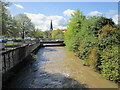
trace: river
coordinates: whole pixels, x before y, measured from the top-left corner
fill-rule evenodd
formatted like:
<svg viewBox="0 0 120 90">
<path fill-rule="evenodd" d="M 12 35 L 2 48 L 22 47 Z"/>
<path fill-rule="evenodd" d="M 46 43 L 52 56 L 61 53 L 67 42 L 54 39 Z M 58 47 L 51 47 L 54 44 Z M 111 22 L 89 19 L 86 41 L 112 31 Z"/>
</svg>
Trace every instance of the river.
<svg viewBox="0 0 120 90">
<path fill-rule="evenodd" d="M 80 59 L 74 55 L 74 53 L 69 51 L 64 47 L 47 47 L 43 48 L 40 48 L 36 55 L 32 55 L 34 56 L 34 60 L 33 60 L 20 71 L 9 83 L 10 84 L 6 86 L 9 88 L 30 88 L 118 88 L 117 84 L 114 83 L 108 80 L 107 80 L 99 74 L 91 69 L 91 68 L 84 66 L 82 64 Z"/>
</svg>

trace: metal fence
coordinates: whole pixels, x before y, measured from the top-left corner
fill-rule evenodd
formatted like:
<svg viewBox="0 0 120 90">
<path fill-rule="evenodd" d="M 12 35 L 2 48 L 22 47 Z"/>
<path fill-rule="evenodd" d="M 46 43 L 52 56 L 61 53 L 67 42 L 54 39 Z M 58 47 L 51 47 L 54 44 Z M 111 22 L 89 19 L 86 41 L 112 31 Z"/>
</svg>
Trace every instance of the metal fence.
<svg viewBox="0 0 120 90">
<path fill-rule="evenodd" d="M 6 51 L 7 52 L 2 52 L 1 56 L 2 54 L 2 73 L 4 73 L 13 67 L 17 64 L 24 60 L 30 53 L 38 47 L 40 46 L 40 43 L 39 42 L 35 42 L 35 43 L 24 45 L 26 46 L 19 47 L 12 50 Z"/>
</svg>

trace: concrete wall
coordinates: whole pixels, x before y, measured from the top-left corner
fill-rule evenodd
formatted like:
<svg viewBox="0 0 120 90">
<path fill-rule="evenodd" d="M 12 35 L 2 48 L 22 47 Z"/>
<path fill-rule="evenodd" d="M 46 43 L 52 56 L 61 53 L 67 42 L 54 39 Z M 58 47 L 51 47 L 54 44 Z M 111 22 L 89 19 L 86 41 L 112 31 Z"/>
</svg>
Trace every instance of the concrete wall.
<svg viewBox="0 0 120 90">
<path fill-rule="evenodd" d="M 19 63 L 23 61 L 26 57 L 38 47 L 40 46 L 40 43 L 32 43 L 34 44 L 30 44 L 20 47 L 19 47 L 15 49 L 4 52 L 2 52 L 1 56 L 2 54 L 2 72 L 3 74 Z"/>
</svg>

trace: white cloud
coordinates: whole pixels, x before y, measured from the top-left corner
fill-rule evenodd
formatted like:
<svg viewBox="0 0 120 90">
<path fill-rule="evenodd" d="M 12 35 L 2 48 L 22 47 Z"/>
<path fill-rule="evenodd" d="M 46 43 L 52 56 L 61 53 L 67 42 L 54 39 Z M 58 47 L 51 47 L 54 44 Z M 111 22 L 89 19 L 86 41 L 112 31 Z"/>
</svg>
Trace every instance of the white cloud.
<svg viewBox="0 0 120 90">
<path fill-rule="evenodd" d="M 93 11 L 89 13 L 88 14 L 88 15 L 93 16 L 103 15 L 102 14 L 102 13 L 98 11 Z"/>
<path fill-rule="evenodd" d="M 118 12 L 117 10 L 110 10 L 104 14 L 106 15 L 104 16 L 107 16 L 111 17 L 119 13 Z"/>
<path fill-rule="evenodd" d="M 110 10 L 109 9 L 108 14 L 115 14 L 119 12 L 116 10 Z"/>
<path fill-rule="evenodd" d="M 67 20 L 62 16 L 47 16 L 43 14 L 39 14 L 27 13 L 23 13 L 26 14 L 28 16 L 35 25 L 35 27 L 41 29 L 43 31 L 51 29 L 50 28 L 50 23 L 52 19 L 53 27 L 54 30 L 58 28 L 62 29 L 66 28 Z"/>
<path fill-rule="evenodd" d="M 19 8 L 24 9 L 24 7 L 22 5 L 18 4 L 14 4 L 15 6 Z"/>
<path fill-rule="evenodd" d="M 113 21 L 117 24 L 118 24 L 118 15 L 116 15 L 112 17 Z"/>
<path fill-rule="evenodd" d="M 74 11 L 75 10 L 68 9 L 63 12 L 64 16 L 66 16 L 70 17 L 72 13 L 73 15 Z"/>
</svg>

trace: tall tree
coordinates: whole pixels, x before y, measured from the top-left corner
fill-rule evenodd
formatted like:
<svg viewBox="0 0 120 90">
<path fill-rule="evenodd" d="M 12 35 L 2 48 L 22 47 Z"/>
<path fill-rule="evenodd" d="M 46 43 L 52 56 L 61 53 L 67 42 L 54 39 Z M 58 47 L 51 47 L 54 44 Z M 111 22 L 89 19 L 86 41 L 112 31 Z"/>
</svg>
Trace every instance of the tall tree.
<svg viewBox="0 0 120 90">
<path fill-rule="evenodd" d="M 26 36 L 28 36 L 32 30 L 33 31 L 35 29 L 33 24 L 29 18 L 24 14 L 18 14 L 16 17 L 18 23 L 20 27 L 20 33 L 23 40 L 25 37 Z"/>
<path fill-rule="evenodd" d="M 8 12 L 7 8 L 10 4 L 11 3 L 4 2 L 0 2 L 1 6 L 0 11 L 1 11 L 1 15 L 2 19 L 1 17 L 2 24 L 1 22 L 2 26 L 2 34 L 5 36 L 9 36 L 10 34 L 11 22 L 12 18 L 10 14 Z"/>
<path fill-rule="evenodd" d="M 67 31 L 65 33 L 65 43 L 70 50 L 74 50 L 75 47 L 76 49 L 76 47 L 79 43 L 77 34 L 81 29 L 82 23 L 82 21 L 83 23 L 86 18 L 82 13 L 80 10 L 76 10 L 72 15 L 72 19 L 71 17 L 69 24 L 68 22 Z"/>
<path fill-rule="evenodd" d="M 10 32 L 11 37 L 15 37 L 14 38 L 21 36 L 19 34 L 20 27 L 15 17 L 13 17 L 11 21 L 11 25 L 12 23 L 10 30 L 11 28 L 11 34 Z"/>
</svg>

